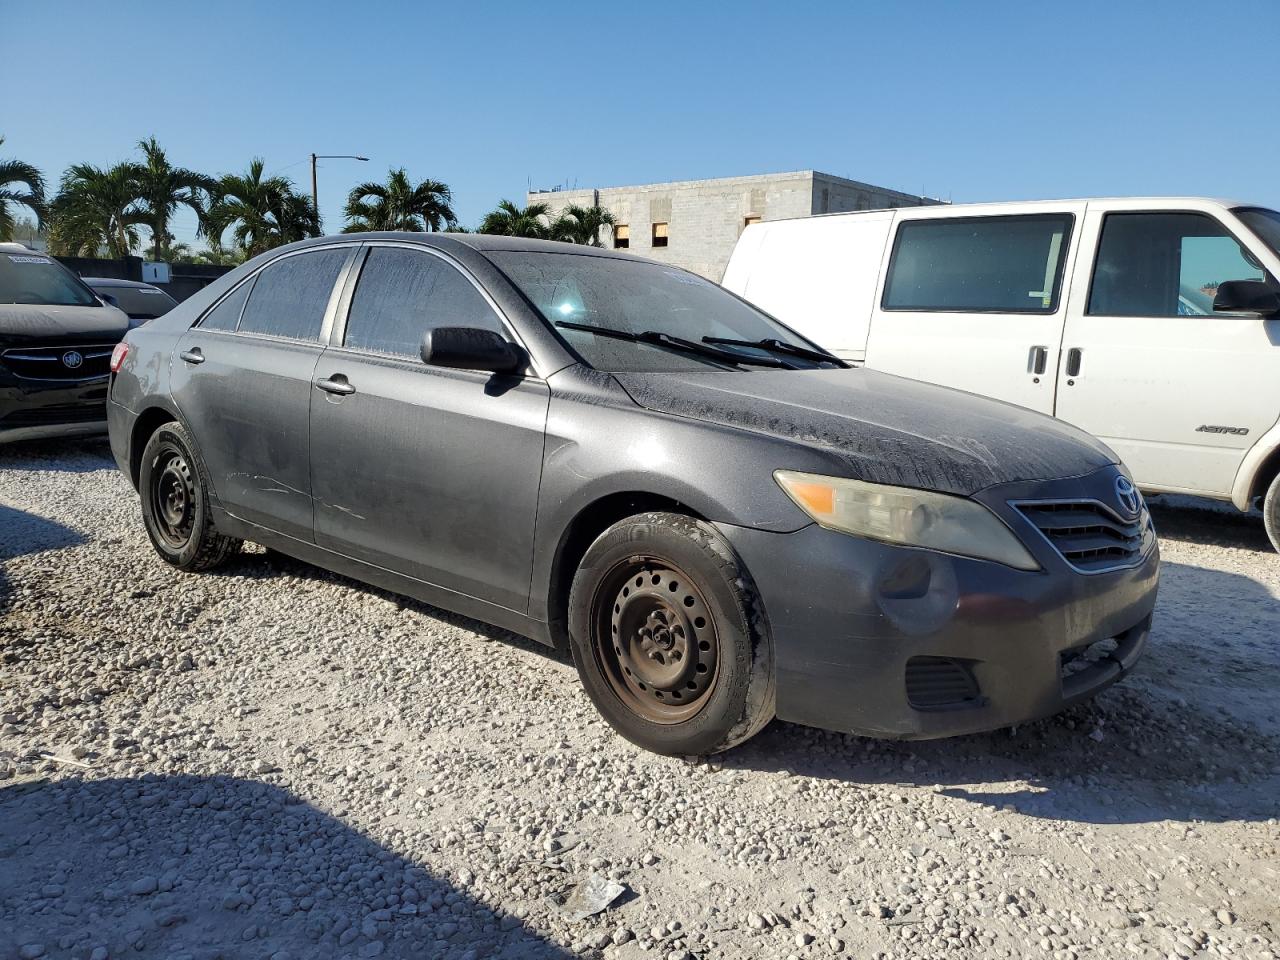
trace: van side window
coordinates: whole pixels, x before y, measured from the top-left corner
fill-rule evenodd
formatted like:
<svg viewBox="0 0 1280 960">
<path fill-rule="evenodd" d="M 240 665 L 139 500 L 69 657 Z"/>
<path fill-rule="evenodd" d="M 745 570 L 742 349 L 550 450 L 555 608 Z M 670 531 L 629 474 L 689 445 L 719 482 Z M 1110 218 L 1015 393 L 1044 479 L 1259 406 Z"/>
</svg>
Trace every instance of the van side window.
<svg viewBox="0 0 1280 960">
<path fill-rule="evenodd" d="M 1069 214 L 1038 214 L 1034 215 L 906 220 L 899 226 L 882 302 L 884 310 L 943 312 L 1052 313 L 1057 309 L 1073 217 Z"/>
<path fill-rule="evenodd" d="M 297 340 L 318 341 L 326 309 L 335 283 L 351 251 L 349 247 L 337 247 L 287 256 L 267 266 L 259 273 L 240 319 L 239 332 L 257 333 Z"/>
<path fill-rule="evenodd" d="M 1094 268 L 1087 311 L 1089 315 L 1143 317 L 1205 316 L 1213 314 L 1213 300 L 1220 282 L 1230 280 L 1265 279 L 1265 270 L 1215 218 L 1201 213 L 1161 212 L 1157 213 L 1110 213 L 1105 216 Z"/>
</svg>

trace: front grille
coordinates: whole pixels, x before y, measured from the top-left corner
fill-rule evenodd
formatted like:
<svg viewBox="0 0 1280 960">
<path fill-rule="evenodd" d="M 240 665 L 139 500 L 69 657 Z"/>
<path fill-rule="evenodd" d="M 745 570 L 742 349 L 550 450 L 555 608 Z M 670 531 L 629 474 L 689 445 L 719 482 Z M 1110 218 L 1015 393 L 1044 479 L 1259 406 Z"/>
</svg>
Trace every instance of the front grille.
<svg viewBox="0 0 1280 960">
<path fill-rule="evenodd" d="M 1135 565 L 1146 553 L 1155 536 L 1145 504 L 1143 504 L 1137 517 L 1127 521 L 1100 502 L 1093 500 L 1074 501 L 1033 501 L 1016 503 L 1016 507 L 1031 522 L 1070 565 L 1081 572 L 1096 573 Z"/>
<path fill-rule="evenodd" d="M 914 708 L 923 710 L 952 708 L 975 705 L 979 702 L 980 692 L 977 682 L 966 663 L 957 659 L 925 656 L 909 658 L 906 665 L 906 691 L 909 704 Z"/>
<path fill-rule="evenodd" d="M 104 403 L 92 404 L 62 404 L 30 407 L 12 411 L 0 420 L 0 426 L 8 428 L 91 422 L 105 420 L 106 416 L 106 408 Z"/>
<path fill-rule="evenodd" d="M 89 345 L 75 345 L 13 348 L 0 353 L 0 360 L 15 376 L 26 379 L 78 381 L 106 377 L 109 373 L 109 364 L 114 344 L 93 344 Z M 74 364 L 76 356 L 80 357 L 80 364 Z"/>
</svg>

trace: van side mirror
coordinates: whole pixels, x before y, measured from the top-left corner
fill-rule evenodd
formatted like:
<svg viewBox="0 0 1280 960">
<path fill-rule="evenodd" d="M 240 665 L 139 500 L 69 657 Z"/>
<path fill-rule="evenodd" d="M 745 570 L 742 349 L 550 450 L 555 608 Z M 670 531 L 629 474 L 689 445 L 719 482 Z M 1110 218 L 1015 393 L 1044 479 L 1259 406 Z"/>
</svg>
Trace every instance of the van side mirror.
<svg viewBox="0 0 1280 960">
<path fill-rule="evenodd" d="M 496 373 L 511 373 L 522 367 L 523 359 L 519 349 L 493 330 L 471 327 L 437 327 L 427 331 L 423 338 L 420 353 L 422 361 L 429 365 L 458 369 L 489 371 Z"/>
<path fill-rule="evenodd" d="M 97 297 L 105 304 L 114 307 L 119 308 L 119 301 L 115 296 L 105 293 L 97 293 Z"/>
<path fill-rule="evenodd" d="M 1265 316 L 1269 316 L 1280 313 L 1280 293 L 1270 283 L 1260 280 L 1236 280 L 1223 282 L 1218 286 L 1213 303 L 1214 312 L 1234 312 L 1253 313 Z"/>
</svg>

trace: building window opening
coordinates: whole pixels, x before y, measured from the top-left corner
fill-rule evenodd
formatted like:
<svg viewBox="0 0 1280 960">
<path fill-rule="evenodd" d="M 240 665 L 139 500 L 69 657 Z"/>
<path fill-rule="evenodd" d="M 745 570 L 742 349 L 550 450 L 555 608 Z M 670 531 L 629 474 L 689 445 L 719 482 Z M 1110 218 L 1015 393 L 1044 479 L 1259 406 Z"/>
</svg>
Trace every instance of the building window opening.
<svg viewBox="0 0 1280 960">
<path fill-rule="evenodd" d="M 629 225 L 625 224 L 615 224 L 613 227 L 613 237 L 614 241 L 613 245 L 615 249 L 625 249 L 629 248 Z"/>
<path fill-rule="evenodd" d="M 668 229 L 668 223 L 664 222 L 655 222 L 652 226 L 652 246 L 656 248 L 661 247 L 667 247 L 669 238 Z"/>
</svg>

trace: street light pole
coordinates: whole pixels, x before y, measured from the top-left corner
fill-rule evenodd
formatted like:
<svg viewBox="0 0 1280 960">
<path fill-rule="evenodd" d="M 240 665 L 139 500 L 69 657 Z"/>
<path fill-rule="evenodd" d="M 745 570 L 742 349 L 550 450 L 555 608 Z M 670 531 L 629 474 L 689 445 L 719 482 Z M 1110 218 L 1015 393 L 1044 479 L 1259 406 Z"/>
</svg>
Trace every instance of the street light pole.
<svg viewBox="0 0 1280 960">
<path fill-rule="evenodd" d="M 349 155 L 318 155 L 314 152 L 310 154 L 311 172 L 313 206 L 319 219 L 317 171 L 317 159 L 350 159 L 367 162 L 368 158 L 363 156 Z"/>
</svg>

